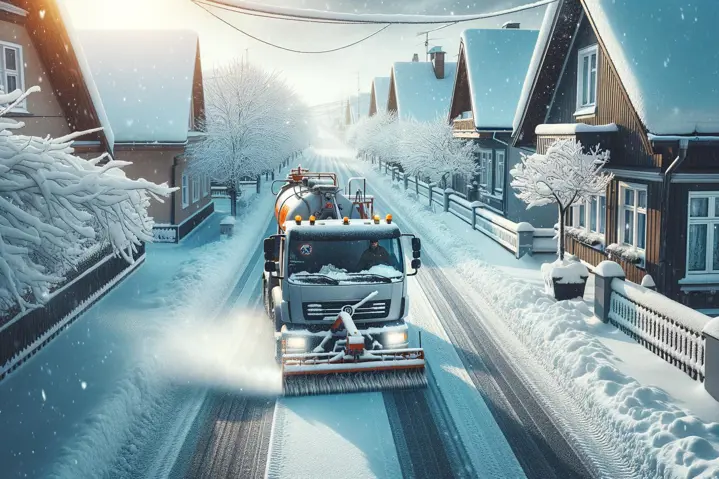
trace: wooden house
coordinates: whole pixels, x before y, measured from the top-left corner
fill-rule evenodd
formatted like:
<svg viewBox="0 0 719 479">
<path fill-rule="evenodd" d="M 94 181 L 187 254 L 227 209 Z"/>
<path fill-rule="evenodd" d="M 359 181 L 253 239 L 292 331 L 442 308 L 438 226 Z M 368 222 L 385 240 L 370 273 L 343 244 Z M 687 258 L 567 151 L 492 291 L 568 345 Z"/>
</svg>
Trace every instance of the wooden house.
<svg viewBox="0 0 719 479">
<path fill-rule="evenodd" d="M 383 113 L 387 111 L 387 101 L 389 93 L 390 77 L 375 77 L 372 82 L 370 97 L 369 116 L 372 116 L 378 113 Z"/>
<path fill-rule="evenodd" d="M 176 242 L 188 234 L 213 212 L 214 204 L 211 200 L 210 177 L 191 173 L 187 167 L 186 148 L 191 142 L 200 140 L 202 134 L 200 130 L 205 109 L 203 83 L 198 35 L 193 31 L 175 30 L 142 31 L 105 30 L 78 32 L 94 81 L 97 86 L 114 134 L 114 157 L 119 160 L 133 162 L 124 169 L 129 177 L 146 179 L 159 184 L 164 183 L 180 189 L 162 203 L 152 202 L 149 212 L 156 222 L 155 230 L 157 240 Z"/>
<path fill-rule="evenodd" d="M 479 174 L 473 179 L 461 174 L 454 175 L 452 187 L 468 196 L 472 200 L 478 200 L 487 208 L 514 222 L 526 221 L 537 227 L 552 227 L 557 221 L 556 209 L 549 207 L 528 208 L 512 193 L 510 168 L 521 160 L 519 150 L 511 146 L 512 124 L 522 88 L 538 35 L 537 30 L 521 30 L 518 23 L 511 23 L 501 29 L 466 29 L 461 35 L 458 65 L 449 115 L 455 138 L 476 142 L 479 149 L 477 161 L 480 168 Z"/>
<path fill-rule="evenodd" d="M 694 4 L 690 10 L 677 9 L 672 0 L 657 0 L 651 3 L 604 0 L 560 0 L 548 8 L 515 119 L 514 146 L 543 154 L 557 138 L 577 138 L 587 148 L 598 144 L 612 154 L 607 169 L 615 175 L 605 194 L 575 207 L 565 220 L 572 227 L 567 235 L 568 251 L 594 265 L 607 258 L 620 261 L 630 281 L 639 282 L 650 273 L 661 293 L 692 307 L 709 311 L 719 309 L 719 107 L 719 37 L 715 31 L 719 22 L 719 3 L 706 1 Z"/>
</svg>

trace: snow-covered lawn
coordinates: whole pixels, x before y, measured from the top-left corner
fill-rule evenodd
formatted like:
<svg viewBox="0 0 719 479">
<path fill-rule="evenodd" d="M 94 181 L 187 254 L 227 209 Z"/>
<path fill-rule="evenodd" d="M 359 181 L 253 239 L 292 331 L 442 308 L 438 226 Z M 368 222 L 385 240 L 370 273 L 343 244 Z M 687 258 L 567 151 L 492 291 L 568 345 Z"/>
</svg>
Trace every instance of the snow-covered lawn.
<svg viewBox="0 0 719 479">
<path fill-rule="evenodd" d="M 544 293 L 539 267 L 542 260 L 552 260 L 552 256 L 518 260 L 487 237 L 477 232 L 450 214 L 438 213 L 421 206 L 387 177 L 375 172 L 368 163 L 353 162 L 352 166 L 363 170 L 373 191 L 393 206 L 395 215 L 419 233 L 427 250 L 460 289 L 466 292 L 467 300 L 486 311 L 499 335 L 510 333 L 522 343 L 525 350 L 551 372 L 557 383 L 578 401 L 588 418 L 620 447 L 623 460 L 644 476 L 719 477 L 719 423 L 719 405 L 704 390 L 702 386 L 614 329 L 597 321 L 587 301 L 557 302 Z M 592 283 L 587 287 L 591 297 Z"/>
</svg>

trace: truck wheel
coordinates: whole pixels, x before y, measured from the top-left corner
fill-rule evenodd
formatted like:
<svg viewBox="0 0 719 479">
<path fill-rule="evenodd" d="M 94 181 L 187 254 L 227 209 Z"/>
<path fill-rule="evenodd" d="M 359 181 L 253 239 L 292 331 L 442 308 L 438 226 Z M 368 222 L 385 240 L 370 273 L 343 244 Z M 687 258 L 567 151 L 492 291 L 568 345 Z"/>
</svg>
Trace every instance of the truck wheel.
<svg viewBox="0 0 719 479">
<path fill-rule="evenodd" d="M 280 332 L 283 325 L 283 320 L 282 316 L 281 307 L 277 306 L 273 306 L 272 309 L 273 313 L 271 318 L 274 322 L 276 332 Z"/>
</svg>

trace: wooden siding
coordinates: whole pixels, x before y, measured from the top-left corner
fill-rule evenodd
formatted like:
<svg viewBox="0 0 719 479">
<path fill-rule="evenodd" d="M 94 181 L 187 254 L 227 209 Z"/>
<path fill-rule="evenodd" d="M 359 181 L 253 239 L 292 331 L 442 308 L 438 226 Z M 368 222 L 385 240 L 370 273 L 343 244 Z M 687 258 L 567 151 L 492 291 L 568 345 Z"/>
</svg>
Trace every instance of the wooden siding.
<svg viewBox="0 0 719 479">
<path fill-rule="evenodd" d="M 687 151 L 687 155 L 678 172 L 687 173 L 715 173 L 719 172 L 719 144 L 711 144 L 691 143 Z"/>
<path fill-rule="evenodd" d="M 553 103 L 547 113 L 546 123 L 572 123 L 581 122 L 593 125 L 616 123 L 619 128 L 616 140 L 611 144 L 611 166 L 661 167 L 661 155 L 654 154 L 647 138 L 646 131 L 630 101 L 611 61 L 586 16 L 583 16 L 574 45 L 568 54 L 567 63 L 564 73 L 558 84 Z M 578 54 L 580 49 L 599 43 L 598 54 L 598 74 L 596 110 L 594 115 L 579 117 L 573 116 L 576 109 Z M 608 148 L 609 144 L 602 147 Z"/>
<path fill-rule="evenodd" d="M 453 130 L 458 131 L 469 131 L 474 132 L 475 130 L 474 118 L 467 118 L 465 119 L 455 119 L 453 122 Z"/>
<path fill-rule="evenodd" d="M 556 85 L 559 79 L 564 60 L 582 12 L 582 7 L 578 0 L 562 0 L 557 17 L 538 71 L 531 89 L 529 98 L 514 140 L 513 146 L 533 149 L 536 145 L 536 137 L 534 133 L 536 126 L 543 123 Z"/>
<path fill-rule="evenodd" d="M 451 121 L 461 115 L 463 112 L 472 110 L 470 90 L 467 70 L 465 49 L 463 43 L 461 43 L 457 68 L 456 79 L 455 83 L 453 87 L 453 91 L 448 121 Z M 476 130 L 472 121 L 471 130 Z"/>
</svg>

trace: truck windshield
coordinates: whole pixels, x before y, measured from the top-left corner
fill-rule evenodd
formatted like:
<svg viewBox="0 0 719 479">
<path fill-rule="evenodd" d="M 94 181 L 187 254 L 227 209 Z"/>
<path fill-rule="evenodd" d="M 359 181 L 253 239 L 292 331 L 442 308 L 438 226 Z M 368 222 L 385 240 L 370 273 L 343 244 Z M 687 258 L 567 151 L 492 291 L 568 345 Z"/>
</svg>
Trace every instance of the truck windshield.
<svg viewBox="0 0 719 479">
<path fill-rule="evenodd" d="M 399 238 L 377 240 L 373 245 L 369 240 L 338 241 L 332 240 L 298 241 L 288 244 L 289 262 L 289 277 L 290 281 L 317 284 L 333 284 L 367 282 L 390 282 L 403 279 L 403 262 Z"/>
</svg>

